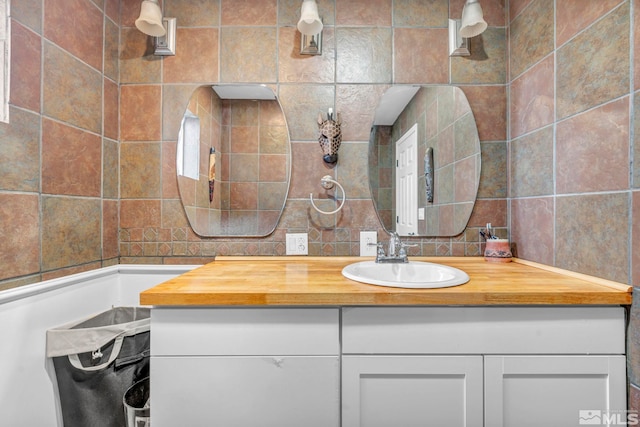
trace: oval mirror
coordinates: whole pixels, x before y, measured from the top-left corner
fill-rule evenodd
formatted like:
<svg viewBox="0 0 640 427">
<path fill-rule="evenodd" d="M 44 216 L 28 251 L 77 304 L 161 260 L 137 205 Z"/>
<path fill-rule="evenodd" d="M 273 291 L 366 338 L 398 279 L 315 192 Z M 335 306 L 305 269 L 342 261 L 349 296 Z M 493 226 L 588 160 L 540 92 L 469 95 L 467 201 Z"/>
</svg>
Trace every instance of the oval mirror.
<svg viewBox="0 0 640 427">
<path fill-rule="evenodd" d="M 466 97 L 460 88 L 453 86 L 435 86 L 395 85 L 388 89 L 381 98 L 376 110 L 370 136 L 369 153 L 369 178 L 373 201 L 381 223 L 388 232 L 394 231 L 403 236 L 452 237 L 463 232 L 469 220 L 478 191 L 481 165 L 480 143 L 474 117 Z"/>
<path fill-rule="evenodd" d="M 288 193 L 291 164 L 291 148 L 288 129 L 283 111 L 273 91 L 264 85 L 209 85 L 199 87 L 192 95 L 182 120 L 177 144 L 176 165 L 179 193 L 188 220 L 195 233 L 201 236 L 265 236 L 273 232 L 280 218 Z"/>
</svg>

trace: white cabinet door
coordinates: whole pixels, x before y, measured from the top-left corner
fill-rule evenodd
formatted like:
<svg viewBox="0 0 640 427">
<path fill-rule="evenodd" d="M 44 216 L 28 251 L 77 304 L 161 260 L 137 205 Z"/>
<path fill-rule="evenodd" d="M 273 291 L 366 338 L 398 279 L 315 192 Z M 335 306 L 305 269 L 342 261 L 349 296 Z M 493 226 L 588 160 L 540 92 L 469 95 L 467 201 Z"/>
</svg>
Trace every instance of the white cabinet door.
<svg viewBox="0 0 640 427">
<path fill-rule="evenodd" d="M 339 356 L 307 356 L 259 357 L 249 356 L 245 357 L 154 357 L 151 362 L 151 413 L 153 427 L 176 427 L 180 426 L 199 427 L 335 427 L 339 426 Z"/>
<path fill-rule="evenodd" d="M 493 427 L 538 427 L 592 425 L 622 425 L 626 419 L 626 367 L 625 356 L 537 356 L 485 356 L 485 425 Z"/>
<path fill-rule="evenodd" d="M 400 427 L 435 426 L 439 427 L 474 426 L 482 426 L 483 418 L 482 372 L 483 361 L 481 356 L 343 356 L 342 364 L 342 427 L 383 427 L 396 426 Z"/>
</svg>

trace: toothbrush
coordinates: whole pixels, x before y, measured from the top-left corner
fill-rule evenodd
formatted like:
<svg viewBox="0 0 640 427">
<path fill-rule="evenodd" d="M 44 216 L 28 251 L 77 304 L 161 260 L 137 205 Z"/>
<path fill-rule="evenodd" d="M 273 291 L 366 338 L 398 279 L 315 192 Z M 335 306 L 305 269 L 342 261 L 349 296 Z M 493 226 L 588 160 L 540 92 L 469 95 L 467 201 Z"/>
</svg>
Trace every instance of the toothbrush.
<svg viewBox="0 0 640 427">
<path fill-rule="evenodd" d="M 488 223 L 487 222 L 485 231 L 480 231 L 480 235 L 486 240 L 495 239 L 497 239 L 497 236 L 494 235 L 492 231 L 492 227 L 491 223 Z"/>
</svg>

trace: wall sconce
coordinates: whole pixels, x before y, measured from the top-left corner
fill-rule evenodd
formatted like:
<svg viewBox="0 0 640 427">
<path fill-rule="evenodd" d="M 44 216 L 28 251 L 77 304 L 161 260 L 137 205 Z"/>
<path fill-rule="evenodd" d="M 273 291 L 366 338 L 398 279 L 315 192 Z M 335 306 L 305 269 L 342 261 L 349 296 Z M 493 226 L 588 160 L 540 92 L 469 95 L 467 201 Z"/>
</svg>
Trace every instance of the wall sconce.
<svg viewBox="0 0 640 427">
<path fill-rule="evenodd" d="M 143 33 L 155 37 L 155 49 L 154 54 L 161 56 L 175 55 L 175 50 L 176 18 L 163 18 L 159 5 L 157 0 L 144 0 L 142 3 L 139 17 L 135 22 L 136 27 Z"/>
<path fill-rule="evenodd" d="M 483 12 L 478 0 L 467 0 L 463 9 L 461 20 L 457 20 L 449 19 L 449 56 L 470 56 L 468 38 L 479 35 L 486 30 L 487 24 L 483 18 Z"/>
<path fill-rule="evenodd" d="M 301 11 L 301 16 L 296 28 L 301 32 L 301 43 L 300 54 L 309 55 L 320 55 L 322 52 L 322 34 L 323 24 L 319 16 L 317 4 L 315 0 L 303 0 Z"/>
</svg>

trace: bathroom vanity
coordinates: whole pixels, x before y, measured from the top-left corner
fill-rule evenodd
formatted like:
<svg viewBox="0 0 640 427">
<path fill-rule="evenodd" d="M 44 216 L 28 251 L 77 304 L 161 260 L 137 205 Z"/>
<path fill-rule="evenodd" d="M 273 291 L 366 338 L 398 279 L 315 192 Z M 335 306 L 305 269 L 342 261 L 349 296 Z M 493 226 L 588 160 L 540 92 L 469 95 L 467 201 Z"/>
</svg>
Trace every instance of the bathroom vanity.
<svg viewBox="0 0 640 427">
<path fill-rule="evenodd" d="M 341 276 L 341 268 L 362 258 L 313 257 L 221 258 L 141 293 L 141 304 L 152 305 L 152 358 L 151 369 L 153 426 L 391 426 L 439 425 L 444 426 L 579 425 L 580 416 L 592 416 L 596 410 L 608 416 L 626 417 L 625 306 L 630 304 L 632 287 L 521 261 L 505 264 L 488 264 L 481 258 L 415 258 L 445 264 L 467 271 L 471 281 L 461 286 L 437 289 L 406 289 L 381 287 L 354 282 Z"/>
</svg>

